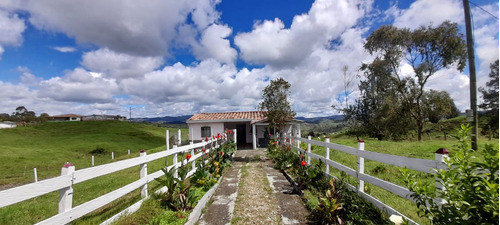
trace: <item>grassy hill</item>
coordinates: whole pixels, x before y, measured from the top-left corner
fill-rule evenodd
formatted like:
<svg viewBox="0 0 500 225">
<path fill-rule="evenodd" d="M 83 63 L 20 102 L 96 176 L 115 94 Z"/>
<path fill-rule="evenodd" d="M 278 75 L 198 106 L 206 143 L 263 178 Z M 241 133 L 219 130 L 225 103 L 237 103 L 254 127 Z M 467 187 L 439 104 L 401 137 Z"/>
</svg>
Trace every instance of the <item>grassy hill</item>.
<svg viewBox="0 0 500 225">
<path fill-rule="evenodd" d="M 74 164 L 77 170 L 91 166 L 91 156 L 94 155 L 96 165 L 111 162 L 111 152 L 114 152 L 115 160 L 139 155 L 140 149 L 151 149 L 165 146 L 165 128 L 161 128 L 147 124 L 118 121 L 86 121 L 82 122 L 57 122 L 47 123 L 26 127 L 19 127 L 12 129 L 0 129 L 0 186 L 8 187 L 14 184 L 33 182 L 34 178 L 33 167 L 37 167 L 38 180 L 59 175 L 60 169 L 65 162 L 70 162 Z M 131 156 L 126 155 L 129 148 L 131 152 Z M 186 131 L 182 132 L 187 135 Z"/>
</svg>

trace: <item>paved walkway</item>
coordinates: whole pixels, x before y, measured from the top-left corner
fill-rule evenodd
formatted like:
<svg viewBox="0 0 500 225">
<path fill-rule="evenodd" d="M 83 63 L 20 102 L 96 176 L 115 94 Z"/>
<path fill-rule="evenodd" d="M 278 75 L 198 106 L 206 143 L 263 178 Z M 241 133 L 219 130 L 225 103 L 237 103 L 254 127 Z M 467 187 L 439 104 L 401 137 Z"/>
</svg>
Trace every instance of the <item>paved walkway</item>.
<svg viewBox="0 0 500 225">
<path fill-rule="evenodd" d="M 199 224 L 217 225 L 234 224 L 307 224 L 308 211 L 303 204 L 299 196 L 291 193 L 292 188 L 287 180 L 281 172 L 272 168 L 272 163 L 265 155 L 264 150 L 261 149 L 257 150 L 239 150 L 236 152 L 232 166 L 226 169 L 222 182 L 216 191 L 211 200 L 207 205 L 202 216 L 199 221 Z"/>
</svg>

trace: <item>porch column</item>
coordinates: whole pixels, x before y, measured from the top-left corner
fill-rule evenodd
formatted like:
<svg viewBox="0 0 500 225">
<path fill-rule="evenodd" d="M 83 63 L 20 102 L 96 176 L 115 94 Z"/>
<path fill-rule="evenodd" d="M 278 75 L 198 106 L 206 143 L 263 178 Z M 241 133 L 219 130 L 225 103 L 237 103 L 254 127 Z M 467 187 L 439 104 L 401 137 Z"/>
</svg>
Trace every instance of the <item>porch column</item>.
<svg viewBox="0 0 500 225">
<path fill-rule="evenodd" d="M 297 131 L 300 138 L 301 136 L 301 128 L 300 123 L 297 123 Z"/>
<path fill-rule="evenodd" d="M 256 139 L 257 141 L 256 136 L 256 125 L 254 124 L 252 124 L 252 135 L 253 145 L 253 149 L 257 149 L 257 146 Z"/>
</svg>

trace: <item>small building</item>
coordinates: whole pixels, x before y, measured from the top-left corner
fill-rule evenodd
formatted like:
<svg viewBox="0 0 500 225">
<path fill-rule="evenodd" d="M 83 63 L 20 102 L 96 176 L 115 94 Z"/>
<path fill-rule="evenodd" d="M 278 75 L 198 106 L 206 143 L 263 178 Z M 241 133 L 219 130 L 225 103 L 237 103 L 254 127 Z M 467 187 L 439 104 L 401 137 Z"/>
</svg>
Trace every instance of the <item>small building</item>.
<svg viewBox="0 0 500 225">
<path fill-rule="evenodd" d="M 58 115 L 50 117 L 52 120 L 53 121 L 57 122 L 72 121 L 81 121 L 84 116 L 75 114 L 66 114 L 62 115 Z"/>
<path fill-rule="evenodd" d="M 17 127 L 17 124 L 15 122 L 7 121 L 2 121 L 4 122 L 0 122 L 0 129 L 13 128 Z"/>
<path fill-rule="evenodd" d="M 212 113 L 200 113 L 194 115 L 186 121 L 189 128 L 189 137 L 195 142 L 200 141 L 206 137 L 211 137 L 230 129 L 236 129 L 237 133 L 236 140 L 239 146 L 248 145 L 255 149 L 258 147 L 264 147 L 267 145 L 269 138 L 275 134 L 274 130 L 269 128 L 269 124 L 266 117 L 262 111 L 250 111 L 248 112 L 234 112 Z M 300 121 L 291 118 L 284 130 L 288 133 L 300 134 Z"/>
<path fill-rule="evenodd" d="M 116 115 L 103 115 L 105 114 L 100 115 L 93 114 L 93 115 L 85 116 L 81 119 L 83 120 L 86 121 L 99 121 L 114 120 L 125 121 L 128 119 L 124 116 Z"/>
</svg>

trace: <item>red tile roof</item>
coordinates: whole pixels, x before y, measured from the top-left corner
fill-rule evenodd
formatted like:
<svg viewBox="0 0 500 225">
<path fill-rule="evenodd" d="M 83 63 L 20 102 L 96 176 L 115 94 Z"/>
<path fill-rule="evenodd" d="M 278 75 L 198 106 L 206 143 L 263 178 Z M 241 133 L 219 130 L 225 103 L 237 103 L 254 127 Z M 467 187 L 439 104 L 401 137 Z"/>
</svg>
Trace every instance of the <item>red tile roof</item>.
<svg viewBox="0 0 500 225">
<path fill-rule="evenodd" d="M 233 112 L 211 113 L 201 113 L 193 115 L 192 117 L 187 120 L 187 123 L 200 121 L 208 121 L 219 122 L 236 120 L 241 121 L 249 121 L 253 123 L 267 119 L 262 111 L 250 111 L 248 112 Z"/>
</svg>

